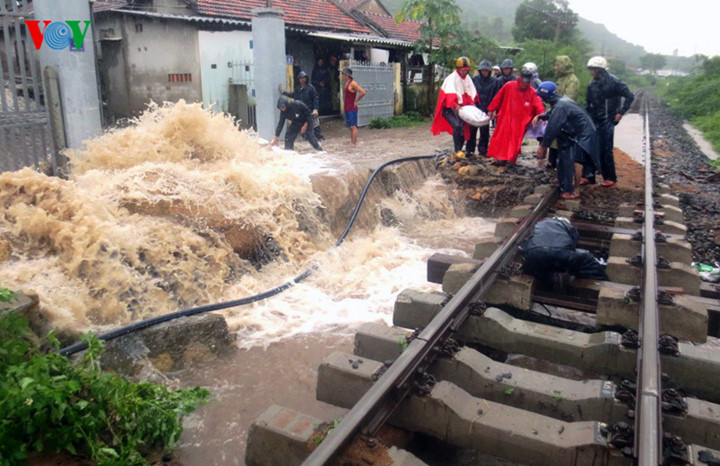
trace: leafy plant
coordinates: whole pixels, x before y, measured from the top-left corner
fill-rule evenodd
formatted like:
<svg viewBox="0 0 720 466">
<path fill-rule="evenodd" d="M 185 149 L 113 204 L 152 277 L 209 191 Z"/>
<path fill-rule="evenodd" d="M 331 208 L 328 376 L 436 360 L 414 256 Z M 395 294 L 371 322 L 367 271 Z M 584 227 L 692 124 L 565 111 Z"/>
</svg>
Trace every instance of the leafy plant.
<svg viewBox="0 0 720 466">
<path fill-rule="evenodd" d="M 339 419 L 335 419 L 332 423 L 324 423 L 319 425 L 316 433 L 312 440 L 317 446 L 339 425 L 340 421 Z"/>
<path fill-rule="evenodd" d="M 557 401 L 561 401 L 563 398 L 563 396 L 561 392 L 559 391 L 554 391 L 552 397 Z"/>
<path fill-rule="evenodd" d="M 505 395 L 509 396 L 513 394 L 514 390 L 514 387 L 506 387 L 504 391 Z"/>
<path fill-rule="evenodd" d="M 417 125 L 424 121 L 424 117 L 418 112 L 414 111 L 410 111 L 400 115 L 393 116 L 389 118 L 376 118 L 371 121 L 369 126 L 373 129 L 384 129 L 402 127 L 412 127 Z"/>
<path fill-rule="evenodd" d="M 31 452 L 66 452 L 79 457 L 89 459 L 98 464 L 119 464 L 128 465 L 147 464 L 142 455 L 152 451 L 171 447 L 177 442 L 182 431 L 182 418 L 208 399 L 209 391 L 199 388 L 171 391 L 160 385 L 147 382 L 133 383 L 113 373 L 101 372 L 96 361 L 104 346 L 95 336 L 86 335 L 82 338 L 90 346 L 77 366 L 58 353 L 42 354 L 40 344 L 30 331 L 27 320 L 14 312 L 0 317 L 0 464 L 22 464 Z M 59 343 L 51 332 L 45 339 L 58 349 Z"/>
<path fill-rule="evenodd" d="M 403 353 L 407 348 L 408 346 L 408 342 L 406 338 L 404 337 L 399 337 L 398 339 L 398 343 L 402 349 Z"/>
<path fill-rule="evenodd" d="M 17 298 L 17 294 L 14 292 L 6 288 L 0 288 L 0 302 L 4 302 L 7 303 L 15 301 Z"/>
</svg>

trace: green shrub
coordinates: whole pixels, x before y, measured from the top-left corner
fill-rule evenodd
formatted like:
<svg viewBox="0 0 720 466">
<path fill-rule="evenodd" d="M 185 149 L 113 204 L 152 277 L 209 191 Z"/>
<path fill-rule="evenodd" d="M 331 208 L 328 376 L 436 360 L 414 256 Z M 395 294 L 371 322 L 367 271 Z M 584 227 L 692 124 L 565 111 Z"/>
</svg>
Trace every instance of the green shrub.
<svg viewBox="0 0 720 466">
<path fill-rule="evenodd" d="M 42 354 L 37 338 L 32 335 L 27 320 L 16 312 L 0 316 L 0 464 L 22 464 L 31 452 L 66 452 L 101 465 L 127 465 L 148 464 L 142 456 L 150 452 L 172 447 L 178 440 L 182 431 L 182 418 L 208 399 L 209 391 L 199 388 L 171 391 L 160 385 L 148 382 L 132 383 L 115 374 L 100 371 L 96 361 L 103 348 L 102 342 L 92 335 L 82 337 L 90 345 L 80 363 L 74 364 L 58 353 Z M 60 343 L 51 333 L 45 338 L 58 349 Z"/>
<path fill-rule="evenodd" d="M 700 130 L 701 130 L 704 136 L 712 145 L 715 150 L 720 153 L 720 110 L 715 112 L 715 113 L 703 116 L 697 117 L 691 120 L 691 123 Z M 713 166 L 720 167 L 720 159 L 711 162 Z"/>
<path fill-rule="evenodd" d="M 410 111 L 403 114 L 394 116 L 389 118 L 376 118 L 372 120 L 369 125 L 371 129 L 384 129 L 402 127 L 413 127 L 418 125 L 426 119 L 418 112 L 414 111 Z"/>
</svg>

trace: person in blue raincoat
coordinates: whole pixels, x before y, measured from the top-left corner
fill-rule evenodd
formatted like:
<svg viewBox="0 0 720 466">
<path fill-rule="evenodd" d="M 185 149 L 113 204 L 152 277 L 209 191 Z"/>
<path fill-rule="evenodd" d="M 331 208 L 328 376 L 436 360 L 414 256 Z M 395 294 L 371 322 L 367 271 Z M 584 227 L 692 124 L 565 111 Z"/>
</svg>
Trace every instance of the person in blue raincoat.
<svg viewBox="0 0 720 466">
<path fill-rule="evenodd" d="M 566 199 L 580 199 L 580 187 L 583 168 L 594 170 L 599 164 L 599 155 L 598 136 L 592 120 L 585 110 L 580 107 L 575 101 L 567 97 L 558 97 L 556 85 L 549 80 L 540 84 L 536 92 L 543 101 L 551 106 L 551 110 L 538 118 L 547 120 L 544 137 L 537 152 L 538 159 L 544 159 L 553 140 L 557 139 L 558 145 L 558 177 L 560 186 L 563 192 L 562 197 Z"/>
</svg>

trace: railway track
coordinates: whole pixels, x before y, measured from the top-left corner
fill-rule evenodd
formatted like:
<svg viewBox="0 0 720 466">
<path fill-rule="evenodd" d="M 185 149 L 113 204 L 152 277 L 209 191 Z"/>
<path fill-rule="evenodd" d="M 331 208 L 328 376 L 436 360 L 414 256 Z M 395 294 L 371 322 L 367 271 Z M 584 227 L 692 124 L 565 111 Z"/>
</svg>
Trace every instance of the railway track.
<svg viewBox="0 0 720 466">
<path fill-rule="evenodd" d="M 351 409 L 341 421 L 317 430 L 314 419 L 276 407 L 271 408 L 254 423 L 249 435 L 247 464 L 424 464 L 410 453 L 385 449 L 385 424 L 433 436 L 447 443 L 484 452 L 486 460 L 467 464 L 534 464 L 603 465 L 720 464 L 720 349 L 706 343 L 708 333 L 717 335 L 717 291 L 701 287 L 698 276 L 682 266 L 690 247 L 683 240 L 683 226 L 673 214 L 678 208 L 672 195 L 658 193 L 653 183 L 647 102 L 644 112 L 645 181 L 643 206 L 624 206 L 613 226 L 572 219 L 581 234 L 581 245 L 607 254 L 610 283 L 576 279 L 563 294 L 542 289 L 517 270 L 518 246 L 530 233 L 535 223 L 557 209 L 557 191 L 541 186 L 514 218 L 501 221 L 497 228 L 508 235 L 478 246 L 474 260 L 435 255 L 428 263 L 428 279 L 442 283 L 444 294 L 405 290 L 396 300 L 393 328 L 370 323 L 357 332 L 354 354 L 334 353 L 321 366 L 318 373 L 317 399 Z M 527 355 L 534 361 L 549 361 L 552 373 L 505 362 L 498 355 Z"/>
</svg>

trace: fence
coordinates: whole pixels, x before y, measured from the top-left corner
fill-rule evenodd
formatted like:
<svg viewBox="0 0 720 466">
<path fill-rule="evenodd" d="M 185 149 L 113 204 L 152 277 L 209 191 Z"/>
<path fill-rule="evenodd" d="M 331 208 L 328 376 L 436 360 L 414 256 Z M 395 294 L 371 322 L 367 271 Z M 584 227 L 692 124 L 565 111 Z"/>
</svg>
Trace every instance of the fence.
<svg viewBox="0 0 720 466">
<path fill-rule="evenodd" d="M 3 0 L 0 4 L 0 75 L 3 85 L 0 101 L 0 171 L 12 171 L 28 166 L 33 166 L 38 169 L 55 174 L 57 170 L 56 159 L 50 144 L 50 130 L 47 112 L 44 103 L 44 94 L 42 81 L 32 42 L 28 36 L 24 21 L 32 18 L 32 14 L 28 9 L 28 2 L 7 2 Z"/>
</svg>

